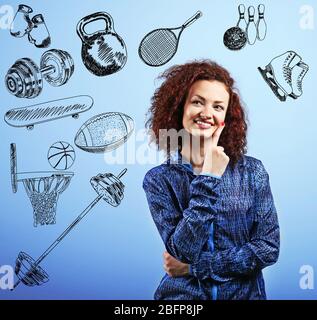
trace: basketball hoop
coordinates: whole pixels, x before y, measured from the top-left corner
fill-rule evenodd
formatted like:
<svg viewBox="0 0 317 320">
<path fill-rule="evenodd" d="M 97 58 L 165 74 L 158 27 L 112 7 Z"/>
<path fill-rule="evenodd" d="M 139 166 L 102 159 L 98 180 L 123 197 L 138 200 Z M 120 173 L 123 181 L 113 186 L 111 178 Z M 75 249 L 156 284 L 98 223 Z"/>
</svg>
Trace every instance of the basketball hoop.
<svg viewBox="0 0 317 320">
<path fill-rule="evenodd" d="M 56 218 L 57 202 L 60 194 L 66 190 L 70 183 L 71 179 L 74 174 L 69 172 L 27 172 L 17 173 L 17 168 L 16 145 L 11 143 L 10 148 L 11 174 L 11 183 L 13 192 L 16 193 L 18 189 L 18 183 L 22 181 L 33 208 L 34 226 L 41 225 L 48 225 L 56 223 Z"/>
</svg>

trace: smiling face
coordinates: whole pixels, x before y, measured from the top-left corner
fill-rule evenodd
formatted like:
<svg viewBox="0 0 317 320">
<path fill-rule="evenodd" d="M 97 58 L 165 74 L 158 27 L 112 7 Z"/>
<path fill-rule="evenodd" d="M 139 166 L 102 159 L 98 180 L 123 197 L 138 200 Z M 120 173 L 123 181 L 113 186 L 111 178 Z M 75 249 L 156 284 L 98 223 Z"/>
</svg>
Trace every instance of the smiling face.
<svg viewBox="0 0 317 320">
<path fill-rule="evenodd" d="M 197 80 L 191 87 L 184 105 L 183 124 L 184 129 L 193 136 L 198 137 L 211 138 L 216 129 L 220 126 L 222 122 L 225 122 L 225 117 L 229 102 L 229 94 L 225 85 L 221 82 L 214 80 L 211 81 L 207 80 Z"/>
</svg>

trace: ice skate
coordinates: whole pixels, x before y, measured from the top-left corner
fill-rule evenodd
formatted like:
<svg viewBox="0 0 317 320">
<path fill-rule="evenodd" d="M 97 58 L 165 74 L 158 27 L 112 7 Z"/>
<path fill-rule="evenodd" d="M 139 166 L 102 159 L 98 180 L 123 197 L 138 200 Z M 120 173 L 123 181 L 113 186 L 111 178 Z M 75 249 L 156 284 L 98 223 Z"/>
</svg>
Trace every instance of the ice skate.
<svg viewBox="0 0 317 320">
<path fill-rule="evenodd" d="M 277 97 L 281 101 L 285 101 L 287 97 L 293 92 L 292 83 L 292 68 L 297 64 L 301 62 L 301 57 L 293 51 L 288 51 L 283 54 L 272 59 L 270 63 L 263 69 L 258 66 L 258 69 L 264 79 L 270 87 L 273 92 Z"/>
<path fill-rule="evenodd" d="M 300 63 L 294 66 L 292 70 L 292 84 L 293 92 L 289 95 L 294 99 L 296 99 L 301 96 L 303 92 L 302 87 L 303 79 L 308 71 L 309 70 L 309 66 L 305 63 L 304 62 L 300 62 Z"/>
</svg>

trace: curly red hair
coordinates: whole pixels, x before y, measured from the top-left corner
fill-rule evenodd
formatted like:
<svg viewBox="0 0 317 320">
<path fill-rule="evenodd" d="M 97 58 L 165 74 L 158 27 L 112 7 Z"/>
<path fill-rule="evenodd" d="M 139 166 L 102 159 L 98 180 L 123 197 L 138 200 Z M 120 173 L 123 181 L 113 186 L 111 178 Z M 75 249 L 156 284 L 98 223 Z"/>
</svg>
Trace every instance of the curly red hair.
<svg viewBox="0 0 317 320">
<path fill-rule="evenodd" d="M 218 64 L 210 60 L 200 60 L 187 63 L 182 65 L 176 65 L 171 67 L 162 73 L 158 78 L 164 80 L 160 87 L 156 90 L 151 100 L 151 106 L 148 111 L 149 116 L 145 125 L 150 133 L 151 138 L 151 142 L 155 142 L 158 148 L 167 152 L 170 147 L 168 143 L 162 146 L 160 142 L 159 135 L 160 128 L 168 130 L 173 129 L 179 130 L 183 129 L 182 118 L 183 120 L 183 108 L 190 89 L 194 82 L 201 80 L 216 80 L 223 83 L 226 87 L 230 97 L 225 120 L 226 125 L 220 137 L 218 145 L 223 146 L 227 155 L 230 159 L 230 165 L 234 166 L 242 155 L 246 153 L 246 135 L 247 131 L 246 114 L 241 104 L 239 96 L 234 86 L 235 82 L 228 71 Z"/>
</svg>

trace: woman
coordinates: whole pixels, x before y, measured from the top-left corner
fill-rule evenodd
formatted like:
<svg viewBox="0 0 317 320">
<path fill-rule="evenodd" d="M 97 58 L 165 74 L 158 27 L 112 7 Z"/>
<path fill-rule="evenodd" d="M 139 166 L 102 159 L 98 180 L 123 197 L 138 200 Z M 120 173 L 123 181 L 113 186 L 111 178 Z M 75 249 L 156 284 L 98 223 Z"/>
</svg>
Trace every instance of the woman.
<svg viewBox="0 0 317 320">
<path fill-rule="evenodd" d="M 166 152 L 167 161 L 146 173 L 143 184 L 152 216 L 167 250 L 164 254 L 164 267 L 167 272 L 161 281 L 155 293 L 155 299 L 195 300 L 200 299 L 266 299 L 265 287 L 261 269 L 277 261 L 279 253 L 279 228 L 277 215 L 269 183 L 269 177 L 261 161 L 246 155 L 246 136 L 247 126 L 243 109 L 238 95 L 234 88 L 234 82 L 227 70 L 212 61 L 203 60 L 172 67 L 163 73 L 161 78 L 166 79 L 154 94 L 149 112 L 150 116 L 146 125 L 158 147 Z M 167 130 L 181 132 L 173 146 Z"/>
</svg>

